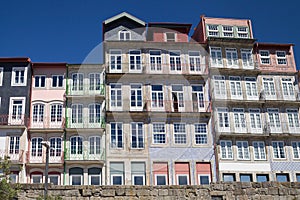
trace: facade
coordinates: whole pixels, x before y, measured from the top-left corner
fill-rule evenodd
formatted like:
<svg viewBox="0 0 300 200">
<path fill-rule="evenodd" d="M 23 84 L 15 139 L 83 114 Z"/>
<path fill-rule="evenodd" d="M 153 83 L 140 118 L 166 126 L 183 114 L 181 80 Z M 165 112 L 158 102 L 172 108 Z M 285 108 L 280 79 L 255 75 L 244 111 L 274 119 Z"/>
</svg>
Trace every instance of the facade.
<svg viewBox="0 0 300 200">
<path fill-rule="evenodd" d="M 11 171 L 12 172 L 11 176 L 12 182 L 19 182 L 24 183 L 26 176 L 26 168 L 24 164 L 26 160 L 26 153 L 28 145 L 27 138 L 28 133 L 27 128 L 30 116 L 30 109 L 31 73 L 31 62 L 29 58 L 0 58 L 0 130 L 0 157 L 8 156 L 12 162 Z"/>
<path fill-rule="evenodd" d="M 27 183 L 43 183 L 45 178 L 46 148 L 42 144 L 42 142 L 49 142 L 50 146 L 49 164 L 49 182 L 58 185 L 63 184 L 64 150 L 63 138 L 64 134 L 65 110 L 66 67 L 66 63 L 32 63 L 32 81 L 31 90 L 30 113 L 31 118 L 30 119 L 28 138 L 29 143 L 26 156 L 27 160 L 26 164 L 27 178 Z"/>
</svg>

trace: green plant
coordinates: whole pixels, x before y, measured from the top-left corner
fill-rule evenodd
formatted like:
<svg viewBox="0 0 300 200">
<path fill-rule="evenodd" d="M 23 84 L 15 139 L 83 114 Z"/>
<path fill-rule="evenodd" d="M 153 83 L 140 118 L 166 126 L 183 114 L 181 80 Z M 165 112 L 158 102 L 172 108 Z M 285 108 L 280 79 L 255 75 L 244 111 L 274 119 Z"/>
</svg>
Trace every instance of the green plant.
<svg viewBox="0 0 300 200">
<path fill-rule="evenodd" d="M 0 178 L 1 179 L 0 184 L 0 199 L 5 199 L 9 200 L 11 199 L 15 199 L 17 195 L 18 187 L 17 185 L 13 186 L 14 185 L 10 183 L 10 177 L 9 175 L 11 174 L 10 170 L 11 162 L 9 158 L 10 157 L 5 156 L 4 158 L 0 158 L 0 169 L 1 173 Z"/>
</svg>

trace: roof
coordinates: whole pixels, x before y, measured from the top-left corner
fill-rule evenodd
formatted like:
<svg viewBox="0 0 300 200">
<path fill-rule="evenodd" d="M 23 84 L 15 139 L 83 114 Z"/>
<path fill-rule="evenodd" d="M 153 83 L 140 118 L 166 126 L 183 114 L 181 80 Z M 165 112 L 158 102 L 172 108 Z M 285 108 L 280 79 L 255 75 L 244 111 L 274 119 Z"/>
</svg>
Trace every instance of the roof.
<svg viewBox="0 0 300 200">
<path fill-rule="evenodd" d="M 294 44 L 290 43 L 284 43 L 286 44 L 282 43 L 270 43 L 256 42 L 255 45 L 257 46 L 261 46 L 259 45 L 264 46 L 276 46 L 287 47 L 294 46 Z"/>
<path fill-rule="evenodd" d="M 44 62 L 36 62 L 31 65 L 34 67 L 66 67 L 67 63 L 58 63 Z"/>
<path fill-rule="evenodd" d="M 149 24 L 148 22 L 148 27 L 154 27 L 169 28 L 175 29 L 178 28 L 184 28 L 186 29 L 186 33 L 188 33 L 189 32 L 192 25 L 192 24 L 185 23 L 181 23 L 165 22 L 150 22 Z"/>
<path fill-rule="evenodd" d="M 123 12 L 119 14 L 108 19 L 103 22 L 103 24 L 108 24 L 114 21 L 123 17 L 126 17 L 144 26 L 147 24 L 143 21 L 137 18 L 132 15 L 131 15 L 126 12 Z"/>
<path fill-rule="evenodd" d="M 31 59 L 27 57 L 3 57 L 1 58 L 0 56 L 0 62 L 4 63 L 7 62 L 31 62 Z"/>
</svg>

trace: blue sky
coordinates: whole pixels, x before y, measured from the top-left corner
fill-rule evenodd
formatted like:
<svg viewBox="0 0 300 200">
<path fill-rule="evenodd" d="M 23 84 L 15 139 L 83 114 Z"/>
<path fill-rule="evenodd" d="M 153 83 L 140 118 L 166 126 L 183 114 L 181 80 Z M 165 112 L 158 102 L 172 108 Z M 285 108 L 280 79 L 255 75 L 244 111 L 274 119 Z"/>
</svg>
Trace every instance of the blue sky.
<svg viewBox="0 0 300 200">
<path fill-rule="evenodd" d="M 269 1 L 255 0 L 250 1 L 244 0 L 157 0 L 146 1 L 144 0 L 115 0 L 111 1 L 91 0 L 26 0 L 0 1 L 0 57 L 13 57 L 24 56 L 29 57 L 35 62 L 58 62 L 81 63 L 93 48 L 101 43 L 102 21 L 115 15 L 125 11 L 147 22 L 175 22 L 192 23 L 194 28 L 197 24 L 202 14 L 211 17 L 246 18 L 251 19 L 255 38 L 262 42 L 291 43 L 295 44 L 295 49 L 296 61 L 300 62 L 300 31 L 299 22 L 300 16 L 299 7 L 300 2 L 292 1 L 293 3 L 276 0 Z"/>
</svg>

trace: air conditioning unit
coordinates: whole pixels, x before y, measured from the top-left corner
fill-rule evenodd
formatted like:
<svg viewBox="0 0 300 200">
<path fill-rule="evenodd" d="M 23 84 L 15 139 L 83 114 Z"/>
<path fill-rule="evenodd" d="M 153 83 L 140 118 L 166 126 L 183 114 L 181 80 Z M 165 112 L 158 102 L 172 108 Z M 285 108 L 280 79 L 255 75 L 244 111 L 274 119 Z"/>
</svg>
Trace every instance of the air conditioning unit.
<svg viewBox="0 0 300 200">
<path fill-rule="evenodd" d="M 264 90 L 262 90 L 259 95 L 259 100 L 265 100 L 266 98 L 266 96 Z"/>
</svg>

